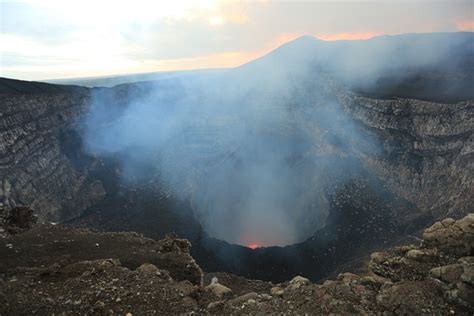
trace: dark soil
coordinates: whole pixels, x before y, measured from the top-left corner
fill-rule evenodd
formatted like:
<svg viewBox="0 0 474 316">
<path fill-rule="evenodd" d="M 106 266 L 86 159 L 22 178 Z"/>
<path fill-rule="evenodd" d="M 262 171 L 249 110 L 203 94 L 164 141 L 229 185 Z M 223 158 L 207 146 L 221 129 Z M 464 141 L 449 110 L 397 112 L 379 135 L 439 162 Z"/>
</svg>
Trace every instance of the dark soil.
<svg viewBox="0 0 474 316">
<path fill-rule="evenodd" d="M 2 231 L 0 243 L 0 315 L 86 315 L 253 314 L 400 314 L 471 315 L 474 311 L 472 299 L 474 291 L 474 213 L 461 220 L 448 219 L 437 223 L 424 232 L 422 245 L 397 247 L 373 254 L 364 274 L 343 273 L 321 284 L 315 284 L 300 276 L 280 284 L 248 279 L 225 273 L 203 274 L 189 254 L 189 242 L 171 236 L 159 241 L 150 240 L 135 233 L 99 233 L 57 225 L 35 225 L 32 229 L 11 235 Z"/>
</svg>

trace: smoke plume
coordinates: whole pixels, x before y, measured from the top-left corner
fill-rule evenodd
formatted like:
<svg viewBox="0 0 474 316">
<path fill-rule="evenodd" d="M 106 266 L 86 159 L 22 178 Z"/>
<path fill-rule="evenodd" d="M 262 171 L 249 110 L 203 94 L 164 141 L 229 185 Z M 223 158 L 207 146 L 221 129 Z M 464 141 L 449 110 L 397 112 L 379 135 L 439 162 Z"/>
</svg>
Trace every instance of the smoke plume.
<svg viewBox="0 0 474 316">
<path fill-rule="evenodd" d="M 302 241 L 324 225 L 328 210 L 325 189 L 330 185 L 343 180 L 351 174 L 345 171 L 358 168 L 356 152 L 377 148 L 376 140 L 360 130 L 324 86 L 329 78 L 336 80 L 347 88 L 360 93 L 386 97 L 400 96 L 409 97 L 410 91 L 399 88 L 407 81 L 422 77 L 425 83 L 435 78 L 434 84 L 438 84 L 439 73 L 447 74 L 441 84 L 448 82 L 440 99 L 468 93 L 465 85 L 458 84 L 467 78 L 456 79 L 449 74 L 465 74 L 465 61 L 472 57 L 473 33 L 388 36 L 366 41 L 323 42 L 310 37 L 304 37 L 283 46 L 264 57 L 237 68 L 162 79 L 158 81 L 96 89 L 84 130 L 84 137 L 89 151 L 97 155 L 120 157 L 123 164 L 123 179 L 158 179 L 163 189 L 182 199 L 189 200 L 199 220 L 210 235 L 236 244 L 284 245 Z M 433 86 L 428 85 L 422 95 L 433 95 Z M 466 83 L 472 83 L 472 73 Z"/>
</svg>

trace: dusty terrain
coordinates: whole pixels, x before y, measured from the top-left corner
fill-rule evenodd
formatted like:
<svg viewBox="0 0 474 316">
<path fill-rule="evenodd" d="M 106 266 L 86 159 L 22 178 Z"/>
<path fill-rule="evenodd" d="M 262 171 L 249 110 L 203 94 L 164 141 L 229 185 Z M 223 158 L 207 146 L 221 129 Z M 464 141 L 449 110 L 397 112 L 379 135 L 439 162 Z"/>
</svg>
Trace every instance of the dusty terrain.
<svg viewBox="0 0 474 316">
<path fill-rule="evenodd" d="M 1 228 L 0 251 L 0 315 L 16 315 L 49 314 L 73 315 L 216 314 L 247 314 L 270 313 L 297 314 L 409 314 L 468 315 L 474 313 L 474 213 L 460 220 L 446 219 L 426 229 L 419 245 L 400 246 L 372 254 L 364 274 L 340 273 L 335 280 L 327 280 L 321 284 L 312 283 L 307 279 L 299 276 L 280 284 L 247 279 L 226 273 L 205 274 L 189 254 L 190 244 L 185 240 L 170 236 L 157 242 L 135 233 L 99 233 L 84 229 L 76 229 L 60 225 L 36 224 L 22 228 L 10 224 Z"/>
</svg>

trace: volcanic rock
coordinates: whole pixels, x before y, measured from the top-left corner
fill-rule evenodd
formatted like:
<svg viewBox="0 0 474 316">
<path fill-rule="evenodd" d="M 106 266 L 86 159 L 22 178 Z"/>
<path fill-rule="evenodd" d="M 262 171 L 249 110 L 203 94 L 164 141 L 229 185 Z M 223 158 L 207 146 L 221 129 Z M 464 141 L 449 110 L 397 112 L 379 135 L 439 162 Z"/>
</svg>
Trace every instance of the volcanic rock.
<svg viewBox="0 0 474 316">
<path fill-rule="evenodd" d="M 299 276 L 280 286 L 265 282 L 219 273 L 219 279 L 211 274 L 205 279 L 214 279 L 206 288 L 192 282 L 197 280 L 192 274 L 183 274 L 176 260 L 171 264 L 166 264 L 166 259 L 160 257 L 162 251 L 182 259 L 182 266 L 190 261 L 183 241 L 174 242 L 172 237 L 157 242 L 129 233 L 95 233 L 58 226 L 36 225 L 31 229 L 7 238 L 30 258 L 29 266 L 20 267 L 14 262 L 27 262 L 20 256 L 12 256 L 6 248 L 0 247 L 0 255 L 6 259 L 0 267 L 0 314 L 30 314 L 34 311 L 41 314 L 74 314 L 101 313 L 109 311 L 122 314 L 170 314 L 200 313 L 219 314 L 306 314 L 450 314 L 469 315 L 474 312 L 473 298 L 473 256 L 460 256 L 444 247 L 433 248 L 451 242 L 451 234 L 438 234 L 435 243 L 429 234 L 442 223 L 436 222 L 424 232 L 430 238 L 417 245 L 395 247 L 373 255 L 367 272 L 362 275 L 347 272 L 339 274 L 336 280 L 328 280 L 321 284 L 315 284 L 303 277 Z M 103 246 L 85 255 L 72 240 L 84 245 L 99 242 Z M 405 257 L 406 253 L 413 250 L 431 254 L 420 261 Z M 163 271 L 159 267 L 169 266 L 170 275 L 191 277 L 180 281 L 160 275 Z M 449 228 L 463 226 L 469 218 L 464 218 L 449 224 Z M 50 242 L 54 245 L 67 240 L 70 247 L 48 248 Z M 465 244 L 470 236 L 461 233 L 456 245 Z M 35 248 L 46 248 L 46 256 Z M 114 242 L 120 243 L 121 247 L 111 247 Z M 106 252 L 110 247 L 118 252 Z M 100 259 L 101 256 L 120 259 Z"/>
<path fill-rule="evenodd" d="M 296 276 L 290 281 L 288 286 L 287 289 L 290 290 L 295 290 L 300 288 L 303 286 L 310 284 L 310 281 L 306 278 L 300 276 Z"/>
<path fill-rule="evenodd" d="M 445 220 L 442 222 L 438 222 L 423 232 L 423 238 L 424 242 L 427 246 L 436 248 L 444 252 L 462 256 L 464 255 L 468 256 L 474 254 L 474 214 L 471 213 L 459 221 L 455 221 L 451 219 Z"/>
<path fill-rule="evenodd" d="M 283 288 L 279 287 L 272 287 L 270 293 L 271 291 L 271 295 L 276 296 L 281 296 L 283 295 L 285 290 Z"/>
<path fill-rule="evenodd" d="M 449 264 L 451 265 L 447 265 L 439 267 L 434 268 L 430 270 L 430 275 L 443 281 L 450 283 L 456 283 L 460 281 L 460 278 L 464 271 L 463 265 L 459 264 Z"/>
<path fill-rule="evenodd" d="M 33 224 L 37 223 L 37 218 L 33 210 L 28 207 L 14 207 L 7 212 L 7 216 L 4 220 L 4 224 L 10 233 L 15 233 L 19 231 L 31 228 Z"/>
<path fill-rule="evenodd" d="M 221 284 L 216 282 L 207 286 L 205 289 L 210 292 L 214 294 L 217 298 L 222 299 L 222 298 L 226 299 L 232 297 L 233 295 L 233 293 L 231 289 Z"/>
</svg>

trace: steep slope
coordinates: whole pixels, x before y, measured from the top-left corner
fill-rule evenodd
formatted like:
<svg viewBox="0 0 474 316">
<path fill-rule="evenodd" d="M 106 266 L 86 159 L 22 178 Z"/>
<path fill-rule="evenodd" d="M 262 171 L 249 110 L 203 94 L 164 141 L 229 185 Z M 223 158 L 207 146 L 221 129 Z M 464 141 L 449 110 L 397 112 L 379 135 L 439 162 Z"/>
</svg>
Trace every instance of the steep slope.
<svg viewBox="0 0 474 316">
<path fill-rule="evenodd" d="M 473 150 L 474 116 L 474 104 L 473 100 L 451 104 L 445 104 L 422 101 L 412 99 L 376 100 L 363 97 L 333 87 L 338 100 L 354 118 L 377 135 L 383 145 L 382 160 L 366 156 L 364 160 L 370 168 L 374 169 L 390 186 L 393 191 L 416 204 L 421 211 L 431 213 L 435 216 L 445 216 L 451 212 L 461 214 L 472 209 L 472 198 L 474 190 L 474 154 Z"/>
<path fill-rule="evenodd" d="M 58 220 L 74 216 L 104 193 L 100 182 L 91 182 L 86 179 L 93 160 L 85 159 L 85 155 L 81 153 L 80 139 L 73 127 L 84 115 L 87 111 L 90 100 L 90 90 L 80 87 L 60 86 L 5 79 L 1 79 L 0 84 L 1 97 L 0 106 L 1 111 L 0 124 L 0 176 L 1 180 L 0 195 L 2 208 L 10 208 L 19 205 L 28 205 L 35 209 L 41 219 Z"/>
</svg>

